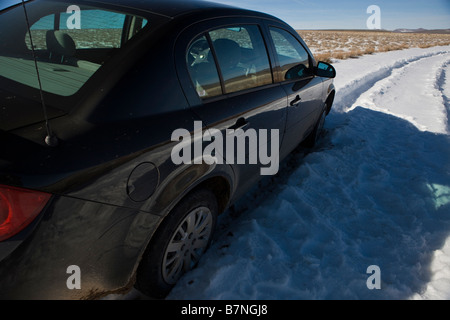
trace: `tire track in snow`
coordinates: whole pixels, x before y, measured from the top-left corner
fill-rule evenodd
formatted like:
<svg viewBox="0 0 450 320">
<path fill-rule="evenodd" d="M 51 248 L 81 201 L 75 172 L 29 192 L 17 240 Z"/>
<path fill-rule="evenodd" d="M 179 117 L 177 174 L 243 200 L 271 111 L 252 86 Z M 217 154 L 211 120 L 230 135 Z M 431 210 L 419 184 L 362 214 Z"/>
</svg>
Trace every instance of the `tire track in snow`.
<svg viewBox="0 0 450 320">
<path fill-rule="evenodd" d="M 369 67 L 367 73 L 357 79 L 353 78 L 350 82 L 340 86 L 337 82 L 339 82 L 339 65 L 336 65 L 338 75 L 335 81 L 337 92 L 333 108 L 334 111 L 345 112 L 357 101 L 359 97 L 374 86 L 378 82 L 386 78 L 390 77 L 395 70 L 403 68 L 409 64 L 415 62 L 431 57 L 444 54 L 450 52 L 446 50 L 424 53 L 407 58 L 400 58 L 389 65 L 383 65 L 378 69 L 371 71 Z M 360 66 L 364 68 L 364 65 Z"/>
<path fill-rule="evenodd" d="M 361 94 L 348 111 L 360 106 L 373 110 L 396 116 L 409 121 L 422 131 L 428 131 L 445 134 L 447 133 L 447 113 L 444 100 L 441 75 L 445 66 L 450 63 L 450 53 L 439 53 L 409 62 L 402 67 L 393 69 L 390 75 L 373 84 L 372 88 Z"/>
<path fill-rule="evenodd" d="M 440 71 L 438 76 L 436 80 L 436 84 L 439 91 L 441 92 L 445 107 L 447 114 L 447 132 L 450 132 L 450 84 L 447 77 L 448 72 L 450 68 L 450 62 L 446 62 L 448 63 L 445 63 Z"/>
</svg>

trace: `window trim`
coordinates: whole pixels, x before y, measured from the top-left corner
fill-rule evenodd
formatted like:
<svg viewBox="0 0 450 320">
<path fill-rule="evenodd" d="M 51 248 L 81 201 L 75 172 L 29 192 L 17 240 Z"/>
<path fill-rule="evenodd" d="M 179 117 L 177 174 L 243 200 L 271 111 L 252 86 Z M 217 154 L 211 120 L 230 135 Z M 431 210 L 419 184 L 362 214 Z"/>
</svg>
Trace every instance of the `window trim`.
<svg viewBox="0 0 450 320">
<path fill-rule="evenodd" d="M 204 33 L 205 38 L 206 37 L 214 62 L 219 79 L 220 84 L 222 93 L 220 96 L 226 95 L 225 86 L 225 82 L 223 76 L 222 70 L 220 67 L 217 57 L 216 51 L 211 38 L 210 33 L 212 31 L 208 31 Z M 205 100 L 207 99 L 203 99 L 201 100 Z"/>
</svg>

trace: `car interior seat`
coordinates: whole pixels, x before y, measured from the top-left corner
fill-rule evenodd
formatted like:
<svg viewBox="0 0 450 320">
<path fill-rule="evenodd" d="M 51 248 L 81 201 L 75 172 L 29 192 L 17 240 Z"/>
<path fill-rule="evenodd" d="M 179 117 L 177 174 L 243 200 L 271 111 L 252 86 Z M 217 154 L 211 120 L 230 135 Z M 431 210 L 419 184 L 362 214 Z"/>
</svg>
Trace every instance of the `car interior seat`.
<svg viewBox="0 0 450 320">
<path fill-rule="evenodd" d="M 214 41 L 214 46 L 221 70 L 225 81 L 226 81 L 245 75 L 247 71 L 245 68 L 239 67 L 239 64 L 241 60 L 241 49 L 238 43 L 230 39 L 218 39 Z"/>
<path fill-rule="evenodd" d="M 48 30 L 46 33 L 46 39 L 47 49 L 50 54 L 49 58 L 52 62 L 60 64 L 65 64 L 74 66 L 95 72 L 100 66 L 99 64 L 93 63 L 89 61 L 77 59 L 75 56 L 76 54 L 76 46 L 75 42 L 71 36 L 67 33 L 59 30 Z"/>
</svg>

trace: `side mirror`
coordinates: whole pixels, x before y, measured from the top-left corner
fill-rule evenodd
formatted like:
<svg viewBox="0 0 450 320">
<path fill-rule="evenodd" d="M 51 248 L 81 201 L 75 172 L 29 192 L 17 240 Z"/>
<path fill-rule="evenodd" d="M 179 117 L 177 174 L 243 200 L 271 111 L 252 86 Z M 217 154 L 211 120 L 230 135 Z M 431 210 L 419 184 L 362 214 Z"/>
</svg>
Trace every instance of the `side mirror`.
<svg viewBox="0 0 450 320">
<path fill-rule="evenodd" d="M 336 76 L 336 71 L 334 67 L 330 64 L 325 62 L 320 61 L 314 69 L 315 71 L 315 75 L 322 77 L 331 78 L 335 78 Z"/>
</svg>

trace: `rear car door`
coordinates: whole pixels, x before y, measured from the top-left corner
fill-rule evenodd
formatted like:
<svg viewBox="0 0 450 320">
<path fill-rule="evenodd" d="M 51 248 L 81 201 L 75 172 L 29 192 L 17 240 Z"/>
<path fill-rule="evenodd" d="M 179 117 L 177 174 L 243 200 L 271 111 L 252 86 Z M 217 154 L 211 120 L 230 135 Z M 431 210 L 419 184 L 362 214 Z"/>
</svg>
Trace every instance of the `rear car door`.
<svg viewBox="0 0 450 320">
<path fill-rule="evenodd" d="M 268 26 L 274 58 L 275 81 L 280 82 L 288 97 L 287 111 L 287 121 L 285 137 L 282 148 L 282 153 L 288 153 L 300 143 L 313 129 L 320 115 L 323 105 L 322 97 L 323 89 L 323 82 L 321 78 L 314 75 L 313 68 L 314 61 L 310 53 L 306 48 L 306 44 L 302 43 L 297 35 L 294 35 L 289 29 L 285 28 L 281 25 L 270 25 Z"/>
<path fill-rule="evenodd" d="M 261 168 L 273 168 L 273 175 L 278 171 L 278 164 L 261 163 L 260 152 L 261 130 L 265 130 L 267 135 L 266 155 L 270 155 L 272 148 L 276 148 L 277 161 L 287 119 L 286 94 L 283 88 L 274 81 L 266 44 L 257 20 L 235 18 L 231 19 L 224 18 L 194 25 L 181 36 L 176 48 L 178 72 L 191 108 L 211 130 L 220 130 L 225 141 L 229 129 L 242 129 L 244 134 L 257 132 L 258 143 L 249 143 L 252 138 L 250 134 L 241 141 L 245 141 L 245 164 L 238 149 L 234 148 L 234 161 L 225 162 L 233 166 L 241 193 L 248 188 L 262 173 Z M 221 156 L 228 161 L 230 154 L 224 146 Z M 273 134 L 276 130 L 277 136 Z"/>
</svg>

